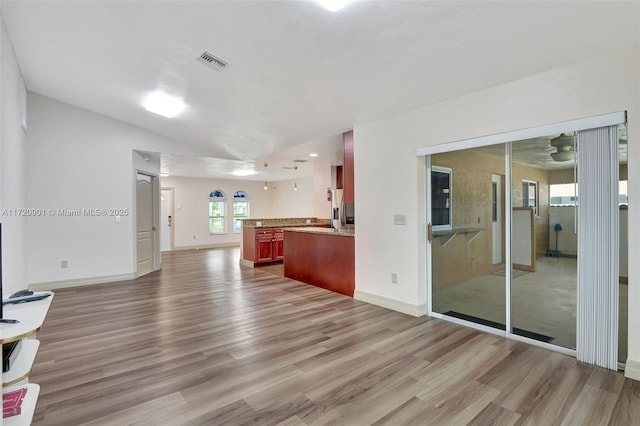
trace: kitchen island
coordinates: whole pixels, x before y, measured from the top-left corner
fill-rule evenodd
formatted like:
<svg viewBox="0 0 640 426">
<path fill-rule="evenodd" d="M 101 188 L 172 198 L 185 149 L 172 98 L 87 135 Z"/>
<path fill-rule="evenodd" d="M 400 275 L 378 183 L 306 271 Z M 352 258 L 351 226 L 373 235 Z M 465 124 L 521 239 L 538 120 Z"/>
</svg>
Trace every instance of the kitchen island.
<svg viewBox="0 0 640 426">
<path fill-rule="evenodd" d="M 352 297 L 355 289 L 355 243 L 353 230 L 338 230 L 330 228 L 310 227 L 293 227 L 284 229 L 284 273 L 286 277 L 323 288 Z"/>
<path fill-rule="evenodd" d="M 330 219 L 320 219 L 313 217 L 308 218 L 285 218 L 243 219 L 241 246 L 241 255 L 240 264 L 247 267 L 254 267 L 262 264 L 277 263 L 281 263 L 284 258 L 284 235 L 283 230 L 288 227 L 301 227 L 305 226 L 318 227 L 329 227 L 331 222 Z"/>
</svg>

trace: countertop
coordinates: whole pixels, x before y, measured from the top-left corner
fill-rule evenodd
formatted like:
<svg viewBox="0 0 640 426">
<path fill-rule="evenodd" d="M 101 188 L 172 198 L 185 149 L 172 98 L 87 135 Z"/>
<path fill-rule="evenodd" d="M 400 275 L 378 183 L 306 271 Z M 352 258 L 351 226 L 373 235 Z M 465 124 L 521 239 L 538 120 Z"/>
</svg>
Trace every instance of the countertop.
<svg viewBox="0 0 640 426">
<path fill-rule="evenodd" d="M 291 231 L 296 232 L 313 233 L 318 234 L 331 235 L 351 237 L 355 237 L 355 230 L 351 229 L 343 229 L 337 230 L 333 228 L 316 227 L 310 226 L 304 227 L 289 227 L 285 228 L 285 231 L 289 232 Z"/>
<path fill-rule="evenodd" d="M 243 220 L 243 227 L 254 228 L 274 228 L 297 227 L 313 226 L 311 227 L 330 226 L 331 224 L 331 219 L 305 218 L 291 218 L 269 219 L 265 218 L 263 219 L 247 219 Z"/>
</svg>

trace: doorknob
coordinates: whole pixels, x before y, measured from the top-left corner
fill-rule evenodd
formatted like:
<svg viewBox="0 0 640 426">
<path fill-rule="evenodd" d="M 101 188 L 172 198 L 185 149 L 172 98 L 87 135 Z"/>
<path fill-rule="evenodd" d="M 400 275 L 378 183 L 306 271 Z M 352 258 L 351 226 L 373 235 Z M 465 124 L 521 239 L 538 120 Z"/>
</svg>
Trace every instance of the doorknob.
<svg viewBox="0 0 640 426">
<path fill-rule="evenodd" d="M 429 222 L 427 228 L 427 238 L 429 243 L 431 243 L 433 238 L 432 230 L 432 226 L 431 222 Z"/>
</svg>

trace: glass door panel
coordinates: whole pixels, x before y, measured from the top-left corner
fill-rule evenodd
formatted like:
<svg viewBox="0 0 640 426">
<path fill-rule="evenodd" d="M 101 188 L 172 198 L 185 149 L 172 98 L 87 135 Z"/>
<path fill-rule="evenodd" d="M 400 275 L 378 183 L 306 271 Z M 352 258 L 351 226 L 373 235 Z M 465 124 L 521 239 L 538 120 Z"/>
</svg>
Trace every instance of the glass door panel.
<svg viewBox="0 0 640 426">
<path fill-rule="evenodd" d="M 576 189 L 573 158 L 566 161 L 555 161 L 553 155 L 557 146 L 567 147 L 562 152 L 573 152 L 573 138 L 553 139 L 559 135 L 554 135 L 548 138 L 540 138 L 512 143 L 512 230 L 511 249 L 512 259 L 511 302 L 511 333 L 536 340 L 571 349 L 576 349 L 576 322 L 577 278 Z"/>
<path fill-rule="evenodd" d="M 504 211 L 505 199 L 505 144 L 431 155 L 431 215 L 433 228 L 432 251 L 432 308 L 434 312 L 495 328 L 505 330 L 505 235 Z"/>
<path fill-rule="evenodd" d="M 619 128 L 620 139 L 619 160 L 620 164 L 619 169 L 619 238 L 620 242 L 619 257 L 619 312 L 618 335 L 618 362 L 622 363 L 626 363 L 628 337 L 627 333 L 628 329 L 628 190 L 627 185 L 628 181 L 627 164 L 628 159 L 627 152 L 627 135 L 626 126 L 622 125 Z"/>
</svg>

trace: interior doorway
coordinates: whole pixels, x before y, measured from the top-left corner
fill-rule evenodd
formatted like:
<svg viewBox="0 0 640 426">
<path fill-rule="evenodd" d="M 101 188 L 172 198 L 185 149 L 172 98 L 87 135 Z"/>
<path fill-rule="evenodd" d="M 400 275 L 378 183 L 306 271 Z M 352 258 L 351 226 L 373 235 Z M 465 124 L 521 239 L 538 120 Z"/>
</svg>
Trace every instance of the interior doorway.
<svg viewBox="0 0 640 426">
<path fill-rule="evenodd" d="M 157 254 L 156 217 L 157 219 L 155 194 L 157 183 L 157 177 L 146 173 L 136 172 L 136 252 L 137 264 L 136 275 L 140 276 L 156 270 L 159 263 L 155 260 L 158 258 Z"/>
<path fill-rule="evenodd" d="M 173 248 L 173 223 L 174 219 L 173 204 L 173 188 L 162 188 L 160 194 L 160 218 L 160 251 L 171 251 Z"/>
</svg>

